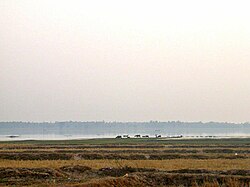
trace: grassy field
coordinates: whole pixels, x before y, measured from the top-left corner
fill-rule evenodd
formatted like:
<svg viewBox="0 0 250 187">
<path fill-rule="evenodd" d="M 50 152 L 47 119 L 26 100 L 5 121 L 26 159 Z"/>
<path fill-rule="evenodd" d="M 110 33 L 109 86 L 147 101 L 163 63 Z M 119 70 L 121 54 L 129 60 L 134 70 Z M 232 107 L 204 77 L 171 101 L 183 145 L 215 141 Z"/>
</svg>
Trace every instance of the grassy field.
<svg viewBox="0 0 250 187">
<path fill-rule="evenodd" d="M 67 186 L 224 186 L 250 186 L 250 139 L 179 139 L 170 139 L 140 138 L 136 139 L 132 138 L 130 139 L 101 139 L 79 140 L 57 141 L 18 141 L 0 142 L 0 186 L 10 185 L 19 186 L 31 185 L 34 186 L 56 186 L 60 185 Z"/>
</svg>

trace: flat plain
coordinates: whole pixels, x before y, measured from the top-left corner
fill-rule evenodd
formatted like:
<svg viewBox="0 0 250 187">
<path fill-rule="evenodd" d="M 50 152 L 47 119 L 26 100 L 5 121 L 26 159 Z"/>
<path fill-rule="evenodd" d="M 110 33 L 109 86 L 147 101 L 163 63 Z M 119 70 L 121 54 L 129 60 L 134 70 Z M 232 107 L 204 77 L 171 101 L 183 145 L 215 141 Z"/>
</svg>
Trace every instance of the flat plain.
<svg viewBox="0 0 250 187">
<path fill-rule="evenodd" d="M 111 138 L 109 139 L 71 140 L 57 141 L 16 141 L 0 142 L 0 186 L 212 186 L 216 187 L 221 186 L 250 186 L 250 138 L 239 138 L 217 139 L 213 138 L 203 139 L 175 139 L 153 138 L 137 138 L 119 139 Z"/>
</svg>

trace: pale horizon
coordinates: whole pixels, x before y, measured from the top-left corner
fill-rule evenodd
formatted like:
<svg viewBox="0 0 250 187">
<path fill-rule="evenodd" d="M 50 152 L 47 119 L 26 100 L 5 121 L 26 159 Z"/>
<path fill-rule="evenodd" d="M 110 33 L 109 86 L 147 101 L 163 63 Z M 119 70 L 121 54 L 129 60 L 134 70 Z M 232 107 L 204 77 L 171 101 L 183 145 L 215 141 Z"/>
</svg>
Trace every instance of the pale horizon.
<svg viewBox="0 0 250 187">
<path fill-rule="evenodd" d="M 145 1 L 94 0 L 90 1 L 70 0 L 0 0 L 0 121 L 103 121 L 178 121 L 227 122 L 242 123 L 250 121 L 250 23 L 249 1 L 214 1 L 200 1 L 196 0 L 184 1 L 151 0 Z"/>
</svg>

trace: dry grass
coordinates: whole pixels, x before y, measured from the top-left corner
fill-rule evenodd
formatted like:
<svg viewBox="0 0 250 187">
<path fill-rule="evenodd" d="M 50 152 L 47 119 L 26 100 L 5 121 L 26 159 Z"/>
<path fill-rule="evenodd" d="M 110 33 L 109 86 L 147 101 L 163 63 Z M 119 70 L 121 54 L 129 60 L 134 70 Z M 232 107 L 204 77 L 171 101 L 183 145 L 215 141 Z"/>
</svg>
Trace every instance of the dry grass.
<svg viewBox="0 0 250 187">
<path fill-rule="evenodd" d="M 249 147 L 239 146 L 213 146 L 207 145 L 195 147 L 183 144 L 173 145 L 163 145 L 159 148 L 159 144 L 153 147 L 142 144 L 135 145 L 133 144 L 125 146 L 119 144 L 112 147 L 107 146 L 83 145 L 65 145 L 67 144 L 57 145 L 13 144 L 0 144 L 0 155 L 7 160 L 0 159 L 0 168 L 10 168 L 8 169 L 2 169 L 3 173 L 10 170 L 15 172 L 24 170 L 15 168 L 29 168 L 32 173 L 32 168 L 41 168 L 33 170 L 39 170 L 46 167 L 46 171 L 52 169 L 56 173 L 62 171 L 61 167 L 66 166 L 83 166 L 87 166 L 94 169 L 107 168 L 105 167 L 123 168 L 127 166 L 134 168 L 148 168 L 164 170 L 199 169 L 219 171 L 224 170 L 250 170 L 250 155 L 248 151 L 240 152 L 243 150 L 249 150 Z M 79 186 L 109 186 L 134 186 L 142 186 L 151 177 L 152 186 L 158 186 L 164 183 L 166 176 L 160 172 L 155 171 L 151 173 L 141 173 L 129 176 L 129 178 L 120 177 L 116 178 L 112 177 L 103 178 L 98 175 L 94 177 L 83 172 L 81 178 Z M 19 185 L 26 184 L 30 184 L 39 186 L 43 183 L 46 187 L 55 184 L 48 179 L 47 184 L 43 177 L 38 179 L 30 176 L 26 173 L 20 178 L 9 178 L 9 181 L 1 181 L 5 184 L 15 184 Z M 194 181 L 188 185 L 190 186 L 217 187 L 221 186 L 221 180 L 224 176 L 218 180 L 214 174 L 210 176 L 215 178 L 211 180 L 206 180 L 202 183 L 196 178 L 197 176 L 204 177 L 202 173 L 194 177 Z M 136 154 L 149 156 L 151 153 L 160 157 L 150 157 L 160 159 L 158 160 L 124 160 L 98 159 L 101 158 L 109 158 L 104 155 L 110 158 L 118 158 L 119 155 L 127 156 Z M 223 185 L 232 187 L 241 186 L 250 186 L 250 185 L 244 185 L 249 183 L 249 179 L 244 178 L 246 184 L 241 181 L 237 181 L 234 175 L 233 175 L 225 181 L 222 181 Z M 190 181 L 193 176 L 186 174 L 169 174 L 169 181 L 179 180 L 180 185 L 187 183 L 186 177 L 191 177 Z M 182 157 L 183 159 L 175 159 L 175 158 L 168 160 L 161 160 L 163 154 L 171 155 L 175 155 L 187 156 L 194 155 L 194 157 Z M 79 183 L 73 180 L 69 182 L 68 178 L 59 177 L 52 180 L 61 180 L 62 185 L 67 184 L 71 185 Z M 88 155 L 88 153 L 93 154 L 91 158 L 96 160 L 80 160 L 84 158 L 88 159 L 88 157 L 81 157 L 82 153 Z M 78 181 L 80 174 L 76 172 L 70 176 Z M 120 157 L 128 159 L 135 159 L 138 157 Z M 31 160 L 34 159 L 51 159 L 55 160 Z M 95 158 L 95 154 L 103 156 Z M 58 160 L 67 158 L 73 160 Z M 163 152 L 166 150 L 173 150 L 170 152 Z M 237 152 L 239 156 L 235 156 L 234 152 Z M 30 159 L 28 160 L 17 160 L 19 159 Z M 9 157 L 3 157 L 9 154 Z M 143 159 L 141 156 L 137 158 Z M 116 155 L 117 157 L 110 157 Z M 14 158 L 15 160 L 10 160 Z M 178 178 L 173 178 L 175 176 Z"/>
<path fill-rule="evenodd" d="M 168 170 L 187 169 L 196 169 L 219 170 L 242 169 L 250 169 L 250 159 L 235 159 L 233 160 L 217 159 L 200 160 L 196 159 L 173 159 L 171 160 L 40 160 L 42 161 L 36 160 L 33 161 L 29 160 L 25 161 L 11 160 L 0 160 L 0 167 L 9 167 L 18 168 L 22 167 L 33 168 L 43 167 L 50 168 L 59 168 L 63 166 L 70 165 L 83 165 L 98 169 L 105 167 L 119 167 L 126 166 L 146 168 L 152 168 Z"/>
</svg>

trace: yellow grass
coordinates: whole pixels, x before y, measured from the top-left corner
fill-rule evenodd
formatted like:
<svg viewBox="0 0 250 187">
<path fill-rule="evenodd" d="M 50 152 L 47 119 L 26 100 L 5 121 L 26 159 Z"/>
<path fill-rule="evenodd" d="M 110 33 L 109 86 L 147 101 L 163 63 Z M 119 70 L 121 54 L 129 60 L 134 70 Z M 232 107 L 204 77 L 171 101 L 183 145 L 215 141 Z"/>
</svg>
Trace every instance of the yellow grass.
<svg viewBox="0 0 250 187">
<path fill-rule="evenodd" d="M 168 170 L 185 169 L 198 169 L 219 170 L 242 169 L 250 169 L 250 159 L 233 159 L 235 160 L 217 159 L 200 160 L 196 159 L 183 159 L 161 160 L 106 160 L 102 160 L 40 160 L 42 161 L 36 160 L 33 161 L 29 160 L 25 161 L 9 160 L 0 160 L 0 167 L 11 167 L 18 168 L 22 167 L 33 168 L 41 167 L 54 168 L 58 168 L 67 165 L 83 165 L 98 169 L 105 167 L 116 167 L 129 166 L 133 167 L 152 168 Z"/>
</svg>

